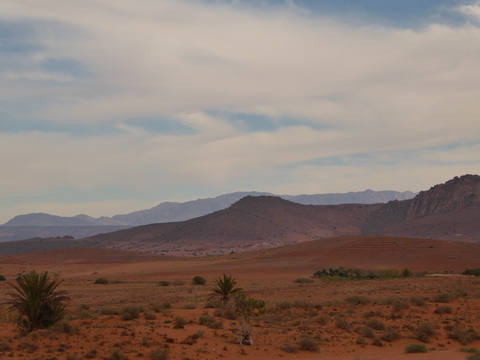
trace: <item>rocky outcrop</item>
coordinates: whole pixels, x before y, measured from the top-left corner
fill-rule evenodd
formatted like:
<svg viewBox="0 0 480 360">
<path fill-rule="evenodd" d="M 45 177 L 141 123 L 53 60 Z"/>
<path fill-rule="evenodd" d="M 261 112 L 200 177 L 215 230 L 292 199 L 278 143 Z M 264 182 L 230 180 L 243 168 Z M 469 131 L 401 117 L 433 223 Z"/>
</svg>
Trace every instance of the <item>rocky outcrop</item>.
<svg viewBox="0 0 480 360">
<path fill-rule="evenodd" d="M 416 220 L 434 215 L 447 214 L 454 214 L 474 208 L 480 208 L 480 175 L 466 175 L 454 178 L 443 184 L 435 185 L 428 190 L 420 192 L 415 198 L 409 200 L 399 201 L 391 201 L 371 213 L 368 218 L 363 228 L 364 233 L 369 234 L 388 234 L 391 227 L 395 227 L 395 234 L 398 234 L 398 228 L 409 229 L 412 222 Z M 409 236 L 409 230 L 401 233 L 403 236 Z M 434 237 L 439 235 L 431 233 Z M 432 218 L 433 222 L 439 221 Z M 445 220 L 442 221 L 448 221 L 448 219 L 441 218 Z M 428 231 L 423 235 L 427 236 Z"/>
<path fill-rule="evenodd" d="M 440 214 L 460 211 L 465 208 L 480 207 L 480 175 L 467 175 L 456 177 L 443 184 L 435 185 L 427 191 L 422 191 L 412 200 L 406 215 L 406 220 L 436 214 Z"/>
</svg>

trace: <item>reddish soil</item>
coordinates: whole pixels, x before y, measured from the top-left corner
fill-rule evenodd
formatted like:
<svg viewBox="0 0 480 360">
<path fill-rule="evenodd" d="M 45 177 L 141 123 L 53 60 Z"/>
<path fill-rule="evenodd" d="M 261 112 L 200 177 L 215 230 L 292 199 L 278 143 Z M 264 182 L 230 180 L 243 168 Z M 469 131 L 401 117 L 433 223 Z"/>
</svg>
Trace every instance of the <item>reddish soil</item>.
<svg viewBox="0 0 480 360">
<path fill-rule="evenodd" d="M 67 290 L 72 300 L 68 306 L 70 312 L 67 324 L 25 335 L 20 334 L 13 323 L 14 315 L 3 305 L 0 309 L 0 359 L 116 359 L 112 352 L 120 351 L 129 359 L 141 358 L 151 359 L 152 350 L 168 348 L 170 359 L 240 359 L 244 358 L 275 359 L 330 359 L 334 360 L 377 359 L 466 359 L 468 353 L 459 350 L 466 347 L 480 348 L 480 341 L 475 338 L 469 339 L 467 329 L 478 330 L 480 323 L 480 278 L 447 274 L 421 277 L 367 280 L 310 279 L 313 272 L 325 268 L 342 266 L 373 270 L 392 268 L 443 273 L 477 267 L 480 253 L 479 245 L 471 243 L 379 237 L 343 237 L 248 253 L 192 259 L 174 259 L 160 256 L 91 249 L 79 249 L 4 257 L 0 259 L 0 273 L 12 281 L 21 272 L 48 270 L 52 277 L 63 281 L 61 288 Z M 248 317 L 245 325 L 253 330 L 254 346 L 238 345 L 242 319 L 226 319 L 217 308 L 205 308 L 210 292 L 209 287 L 221 273 L 232 274 L 248 295 L 267 302 L 266 314 Z M 303 334 L 309 334 L 320 348 L 312 351 L 298 349 Z M 138 306 L 142 312 L 134 320 L 123 320 L 123 308 L 128 305 Z M 405 347 L 412 343 L 423 344 L 422 340 L 427 340 L 425 354 L 405 354 Z M 11 289 L 6 282 L 0 282 L 0 297 L 3 302 Z M 207 279 L 207 286 L 192 285 L 192 277 L 199 274 Z M 429 336 L 417 329 L 423 323 L 428 323 L 434 333 Z M 107 285 L 93 284 L 100 276 L 112 281 Z M 174 328 L 179 317 L 186 321 L 184 328 Z M 214 319 L 212 324 L 200 324 L 201 319 Z M 171 308 L 163 309 L 159 304 L 169 302 Z M 159 281 L 169 281 L 171 286 L 160 286 Z"/>
</svg>

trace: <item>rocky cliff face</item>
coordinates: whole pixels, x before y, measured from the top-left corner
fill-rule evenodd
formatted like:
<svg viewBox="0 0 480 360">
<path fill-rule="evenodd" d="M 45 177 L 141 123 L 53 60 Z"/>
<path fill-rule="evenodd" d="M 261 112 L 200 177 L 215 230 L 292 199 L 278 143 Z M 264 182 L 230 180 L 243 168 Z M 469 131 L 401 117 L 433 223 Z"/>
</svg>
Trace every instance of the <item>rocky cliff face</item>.
<svg viewBox="0 0 480 360">
<path fill-rule="evenodd" d="M 466 208 L 480 207 L 480 175 L 465 175 L 460 177 L 456 177 L 443 184 L 435 185 L 427 191 L 420 192 L 411 202 L 406 214 L 406 220 L 437 214 L 456 212 Z"/>
<path fill-rule="evenodd" d="M 366 222 L 363 228 L 364 233 L 369 234 L 388 234 L 392 226 L 404 229 L 401 233 L 395 230 L 395 235 L 410 236 L 409 232 L 414 231 L 410 227 L 420 219 L 432 217 L 431 222 L 434 223 L 440 220 L 431 216 L 436 215 L 443 215 L 450 214 L 450 217 L 442 217 L 442 222 L 452 222 L 455 215 L 461 212 L 470 219 L 478 210 L 480 213 L 480 176 L 476 175 L 465 175 L 460 177 L 456 177 L 443 184 L 436 185 L 426 191 L 422 191 L 413 199 L 401 201 L 391 201 L 371 213 Z M 429 228 L 431 224 L 427 226 L 425 220 L 421 220 L 425 223 L 421 226 Z M 429 231 L 422 232 L 422 236 L 428 236 Z M 430 233 L 433 238 L 439 234 Z M 414 236 L 419 236 L 416 231 Z M 451 228 L 455 228 L 454 223 Z"/>
</svg>

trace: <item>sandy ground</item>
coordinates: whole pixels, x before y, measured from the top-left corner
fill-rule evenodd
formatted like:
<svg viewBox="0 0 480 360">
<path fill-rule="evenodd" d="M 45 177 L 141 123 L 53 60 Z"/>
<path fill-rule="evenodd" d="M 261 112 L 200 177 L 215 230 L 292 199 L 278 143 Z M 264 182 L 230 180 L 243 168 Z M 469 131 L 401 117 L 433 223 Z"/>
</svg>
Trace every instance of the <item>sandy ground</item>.
<svg viewBox="0 0 480 360">
<path fill-rule="evenodd" d="M 311 273 L 324 267 L 317 262 L 319 255 L 307 247 L 297 252 L 278 250 L 273 257 L 266 253 L 246 254 L 188 260 L 89 250 L 78 250 L 4 258 L 0 260 L 0 273 L 10 281 L 22 272 L 47 270 L 54 279 L 63 281 L 61 286 L 71 297 L 67 322 L 53 328 L 34 332 L 26 336 L 20 334 L 13 322 L 15 316 L 3 304 L 0 309 L 0 359 L 76 360 L 87 359 L 126 359 L 162 359 L 152 355 L 152 351 L 167 349 L 169 359 L 324 359 L 341 360 L 406 359 L 466 359 L 470 354 L 460 349 L 480 347 L 480 342 L 469 329 L 480 332 L 480 278 L 446 274 L 412 278 L 356 280 L 310 279 Z M 249 297 L 266 301 L 267 311 L 260 315 L 234 319 L 220 308 L 206 308 L 211 286 L 215 279 L 224 273 L 232 274 Z M 252 330 L 254 346 L 238 345 L 242 325 Z M 410 343 L 424 344 L 428 351 L 420 354 L 405 354 L 405 348 Z M 303 339 L 307 334 L 319 348 L 313 351 L 300 349 Z M 139 309 L 138 317 L 127 321 L 123 318 L 129 305 Z M 7 282 L 0 282 L 0 298 L 4 301 L 10 289 Z M 207 278 L 207 285 L 192 285 L 192 278 L 197 275 Z M 111 283 L 105 285 L 93 283 L 100 277 L 106 277 Z M 441 269 L 432 259 L 431 273 Z M 308 279 L 314 282 L 298 283 L 297 279 Z M 170 286 L 160 286 L 161 280 L 170 282 Z M 432 330 L 427 335 L 422 325 Z M 353 247 L 346 239 L 344 246 Z M 372 260 L 372 267 L 378 267 Z"/>
</svg>

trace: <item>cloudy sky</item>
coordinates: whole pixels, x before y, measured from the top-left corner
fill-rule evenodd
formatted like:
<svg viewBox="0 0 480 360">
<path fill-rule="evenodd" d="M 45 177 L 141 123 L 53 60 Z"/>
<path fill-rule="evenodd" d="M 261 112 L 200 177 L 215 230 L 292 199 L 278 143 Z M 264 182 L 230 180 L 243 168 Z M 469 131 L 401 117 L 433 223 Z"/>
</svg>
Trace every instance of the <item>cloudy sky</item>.
<svg viewBox="0 0 480 360">
<path fill-rule="evenodd" d="M 320 193 L 377 190 L 420 191 L 465 173 L 479 173 L 480 153 L 480 0 L 137 0 L 1 0 L 0 11 L 0 224 L 21 213 L 44 212 L 66 216 L 84 213 L 93 216 L 108 216 L 148 208 L 164 201 L 184 201 L 243 190 L 254 190 L 285 194 Z"/>
</svg>

